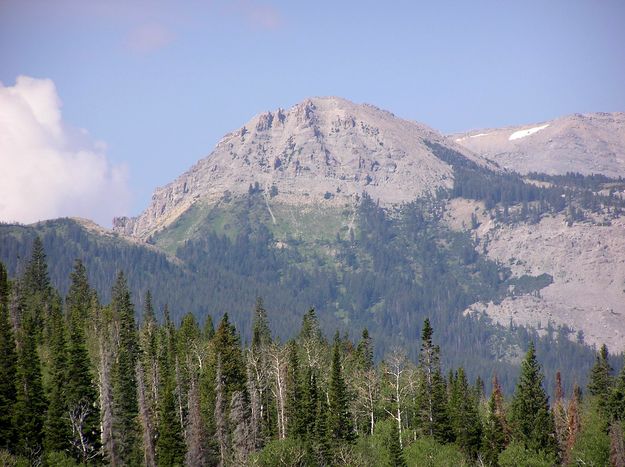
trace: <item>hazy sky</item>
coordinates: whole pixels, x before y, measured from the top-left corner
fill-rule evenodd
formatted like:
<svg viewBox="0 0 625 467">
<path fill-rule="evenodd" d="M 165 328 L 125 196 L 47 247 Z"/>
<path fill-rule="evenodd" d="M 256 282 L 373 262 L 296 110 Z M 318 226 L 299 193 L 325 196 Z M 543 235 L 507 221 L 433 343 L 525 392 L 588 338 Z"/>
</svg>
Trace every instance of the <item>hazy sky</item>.
<svg viewBox="0 0 625 467">
<path fill-rule="evenodd" d="M 0 0 L 0 164 L 0 219 L 29 221 L 60 215 L 84 215 L 107 224 L 113 214 L 136 214 L 147 205 L 154 187 L 167 183 L 209 153 L 223 134 L 239 127 L 258 112 L 292 105 L 311 95 L 337 95 L 359 102 L 368 102 L 447 132 L 540 121 L 575 112 L 625 110 L 625 0 L 504 1 L 303 1 L 206 0 L 202 1 Z M 80 175 L 90 176 L 87 183 L 62 190 Z"/>
</svg>

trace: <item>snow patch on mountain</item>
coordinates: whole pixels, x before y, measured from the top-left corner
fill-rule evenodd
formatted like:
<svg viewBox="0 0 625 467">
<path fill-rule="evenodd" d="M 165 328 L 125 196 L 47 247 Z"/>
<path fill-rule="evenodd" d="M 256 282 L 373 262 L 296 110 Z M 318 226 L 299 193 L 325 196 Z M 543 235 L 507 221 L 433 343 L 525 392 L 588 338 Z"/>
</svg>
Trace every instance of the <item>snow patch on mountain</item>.
<svg viewBox="0 0 625 467">
<path fill-rule="evenodd" d="M 550 124 L 546 124 L 541 126 L 525 129 L 513 132 L 509 137 L 508 140 L 511 141 L 523 138 L 529 136 L 538 132 L 548 127 L 549 125 Z"/>
</svg>

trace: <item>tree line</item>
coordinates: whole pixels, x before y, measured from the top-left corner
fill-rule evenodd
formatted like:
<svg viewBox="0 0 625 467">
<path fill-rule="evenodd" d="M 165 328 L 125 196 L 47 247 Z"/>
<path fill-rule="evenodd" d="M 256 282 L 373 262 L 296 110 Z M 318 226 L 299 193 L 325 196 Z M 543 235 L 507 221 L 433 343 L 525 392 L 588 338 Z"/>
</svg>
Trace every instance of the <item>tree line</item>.
<svg viewBox="0 0 625 467">
<path fill-rule="evenodd" d="M 374 359 L 374 342 L 365 328 L 356 343 L 338 333 L 330 341 L 323 335 L 314 309 L 304 314 L 298 335 L 283 344 L 273 337 L 262 299 L 258 299 L 253 313 L 251 342 L 245 344 L 225 313 L 215 328 L 209 316 L 201 326 L 191 313 L 174 324 L 167 306 L 158 321 L 150 292 L 145 295 L 139 321 L 124 274 L 117 275 L 108 305 L 102 304 L 88 282 L 85 266 L 77 259 L 68 292 L 64 298 L 51 286 L 43 244 L 37 239 L 23 274 L 11 280 L 0 262 L 0 461 L 5 465 L 130 465 L 164 466 L 385 465 L 624 465 L 625 455 L 622 421 L 625 416 L 625 369 L 615 378 L 605 346 L 598 352 L 586 392 L 576 386 L 566 393 L 558 373 L 552 404 L 544 388 L 544 375 L 533 344 L 528 347 L 512 397 L 507 400 L 495 374 L 489 387 L 479 378 L 471 383 L 462 367 L 443 374 L 440 349 L 429 319 L 424 320 L 415 360 L 409 359 L 407 349 L 394 348 L 377 364 Z"/>
</svg>

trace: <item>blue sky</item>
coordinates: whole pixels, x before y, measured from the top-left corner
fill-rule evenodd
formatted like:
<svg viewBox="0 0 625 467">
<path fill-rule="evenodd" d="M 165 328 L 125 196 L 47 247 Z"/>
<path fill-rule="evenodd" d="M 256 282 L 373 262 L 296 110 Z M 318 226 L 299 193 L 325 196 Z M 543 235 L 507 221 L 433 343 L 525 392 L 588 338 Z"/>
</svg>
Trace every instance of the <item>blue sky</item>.
<svg viewBox="0 0 625 467">
<path fill-rule="evenodd" d="M 130 192 L 119 213 L 136 214 L 146 206 L 155 187 L 169 182 L 210 151 L 223 134 L 239 127 L 258 112 L 292 105 L 311 95 L 336 95 L 385 108 L 402 117 L 419 121 L 445 132 L 536 122 L 575 112 L 625 111 L 625 1 L 442 1 L 420 2 L 319 1 L 315 2 L 234 0 L 193 1 L 1 0 L 0 5 L 0 80 L 8 90 L 19 75 L 51 80 L 62 103 L 62 125 L 86 129 L 99 149 L 93 149 L 115 167 L 125 166 Z M 91 216 L 106 224 L 105 214 Z"/>
</svg>

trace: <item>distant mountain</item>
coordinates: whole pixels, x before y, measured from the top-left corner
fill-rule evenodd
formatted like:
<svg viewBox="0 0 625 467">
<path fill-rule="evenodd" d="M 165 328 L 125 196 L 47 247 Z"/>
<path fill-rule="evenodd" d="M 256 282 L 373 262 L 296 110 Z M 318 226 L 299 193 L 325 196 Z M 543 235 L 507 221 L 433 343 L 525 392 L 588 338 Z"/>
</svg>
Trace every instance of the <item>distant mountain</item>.
<svg viewBox="0 0 625 467">
<path fill-rule="evenodd" d="M 384 206 L 410 201 L 426 193 L 434 194 L 438 188 L 450 188 L 453 182 L 452 166 L 435 156 L 427 143 L 435 143 L 462 152 L 460 147 L 439 133 L 423 125 L 398 118 L 392 114 L 370 105 L 359 105 L 337 97 L 308 99 L 287 110 L 280 109 L 258 115 L 239 129 L 225 136 L 217 145 L 213 152 L 171 183 L 155 191 L 150 205 L 139 217 L 115 219 L 114 230 L 143 240 L 168 226 L 196 203 L 213 204 L 225 198 L 242 195 L 257 186 L 280 203 L 292 205 L 323 205 L 328 206 L 353 205 L 364 191 Z M 464 156 L 480 164 L 486 163 L 468 152 Z"/>
<path fill-rule="evenodd" d="M 603 174 L 609 177 L 625 177 L 625 113 L 598 113 L 576 114 L 538 123 L 495 129 L 485 129 L 450 135 L 455 142 L 479 155 L 494 161 L 503 167 L 525 174 L 529 172 L 541 172 L 549 174 L 564 174 L 568 172 L 577 172 L 583 174 Z"/>
<path fill-rule="evenodd" d="M 116 218 L 112 232 L 83 220 L 61 219 L 30 225 L 0 225 L 0 260 L 7 263 L 11 276 L 19 275 L 35 235 L 41 236 L 49 256 L 53 282 L 64 294 L 74 258 L 81 257 L 100 296 L 107 303 L 117 269 L 126 271 L 137 306 L 149 288 L 159 309 L 169 303 L 172 318 L 179 319 L 188 312 L 217 319 L 227 311 L 245 341 L 250 336 L 251 312 L 257 295 L 264 297 L 274 334 L 284 339 L 297 332 L 303 311 L 314 306 L 325 332 L 341 331 L 355 337 L 366 327 L 374 338 L 378 359 L 398 344 L 415 358 L 421 323 L 429 317 L 446 352 L 442 360 L 447 367 L 465 366 L 470 375 L 489 378 L 495 370 L 506 388 L 511 389 L 519 359 L 530 339 L 536 341 L 539 354 L 548 373 L 560 369 L 574 381 L 583 381 L 594 358 L 590 346 L 607 342 L 613 350 L 625 350 L 625 215 L 625 182 L 602 176 L 534 174 L 528 177 L 500 168 L 507 165 L 492 154 L 490 161 L 465 142 L 490 137 L 471 134 L 448 137 L 420 124 L 403 120 L 375 107 L 332 97 L 308 99 L 288 110 L 267 111 L 223 138 L 212 152 L 171 183 L 156 190 L 148 208 L 136 218 Z M 527 144 L 528 160 L 543 161 L 537 140 L 551 133 L 552 147 L 578 147 L 583 135 L 602 135 L 604 143 L 584 143 L 586 150 L 604 161 L 609 120 L 615 129 L 623 114 L 578 117 L 493 132 L 512 145 Z M 616 160 L 622 160 L 622 152 L 611 142 Z M 571 167 L 561 172 L 597 172 Z M 523 171 L 548 170 L 533 166 Z"/>
</svg>

